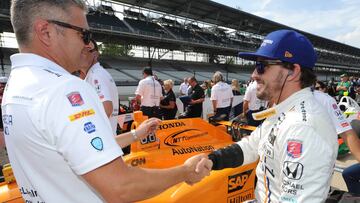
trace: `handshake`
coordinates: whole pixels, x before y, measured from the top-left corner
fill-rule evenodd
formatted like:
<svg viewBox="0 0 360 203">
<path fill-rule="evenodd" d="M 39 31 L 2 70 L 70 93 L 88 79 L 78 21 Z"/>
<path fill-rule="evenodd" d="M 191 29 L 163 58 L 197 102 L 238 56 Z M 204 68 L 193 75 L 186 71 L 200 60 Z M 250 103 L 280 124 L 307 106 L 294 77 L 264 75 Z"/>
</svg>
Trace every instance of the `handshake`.
<svg viewBox="0 0 360 203">
<path fill-rule="evenodd" d="M 185 182 L 190 185 L 192 185 L 202 180 L 205 176 L 209 176 L 213 164 L 206 154 L 200 154 L 193 156 L 188 159 L 184 162 L 183 166 L 185 169 L 186 173 L 185 178 Z"/>
</svg>

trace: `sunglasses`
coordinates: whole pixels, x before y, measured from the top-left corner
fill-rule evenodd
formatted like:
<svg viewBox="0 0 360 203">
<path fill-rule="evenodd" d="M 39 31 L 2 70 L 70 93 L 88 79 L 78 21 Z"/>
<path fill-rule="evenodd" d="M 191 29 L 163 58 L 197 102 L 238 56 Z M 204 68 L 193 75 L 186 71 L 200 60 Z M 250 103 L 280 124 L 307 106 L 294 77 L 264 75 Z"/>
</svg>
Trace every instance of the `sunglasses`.
<svg viewBox="0 0 360 203">
<path fill-rule="evenodd" d="M 286 65 L 287 63 L 279 61 L 263 60 L 265 61 L 257 61 L 255 67 L 256 70 L 259 75 L 261 75 L 265 73 L 265 68 L 270 65 Z"/>
<path fill-rule="evenodd" d="M 92 37 L 92 33 L 88 30 L 77 26 L 72 25 L 67 23 L 54 20 L 46 20 L 50 23 L 51 23 L 67 28 L 75 30 L 81 33 L 84 44 L 87 45 L 89 44 Z"/>
</svg>

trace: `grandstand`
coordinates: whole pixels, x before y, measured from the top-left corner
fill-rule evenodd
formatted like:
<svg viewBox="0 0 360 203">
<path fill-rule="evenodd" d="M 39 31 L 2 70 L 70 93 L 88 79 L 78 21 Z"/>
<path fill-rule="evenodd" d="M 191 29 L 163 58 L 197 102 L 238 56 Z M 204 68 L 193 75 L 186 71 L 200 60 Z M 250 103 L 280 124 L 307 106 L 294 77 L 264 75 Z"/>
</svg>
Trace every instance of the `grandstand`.
<svg viewBox="0 0 360 203">
<path fill-rule="evenodd" d="M 162 80 L 171 79 L 178 85 L 184 78 L 195 74 L 199 81 L 208 80 L 217 69 L 225 73 L 228 82 L 232 79 L 238 79 L 243 82 L 249 79 L 252 69 L 249 62 L 236 58 L 238 51 L 254 51 L 260 44 L 262 39 L 267 33 L 279 29 L 289 29 L 289 27 L 245 12 L 210 1 L 162 0 L 115 0 L 113 1 L 104 1 L 98 6 L 91 5 L 87 17 L 91 29 L 94 34 L 95 39 L 104 43 L 138 46 L 148 49 L 148 56 L 143 58 L 129 57 L 118 57 L 103 56 L 101 62 L 114 78 L 118 86 L 135 86 L 142 77 L 141 69 L 151 63 L 155 73 Z M 308 37 L 313 43 L 316 48 L 319 58 L 316 67 L 320 79 L 327 79 L 338 76 L 342 72 L 347 72 L 352 75 L 359 75 L 360 61 L 360 49 L 295 29 Z M 9 16 L 10 0 L 1 0 L 0 5 L 0 33 L 7 32 L 12 32 Z M 179 51 L 183 53 L 185 59 L 188 52 L 202 53 L 207 56 L 197 61 L 187 61 L 174 58 L 170 60 L 162 56 L 169 52 L 174 55 L 174 51 Z M 5 60 L 5 73 L 9 74 L 9 56 L 15 50 L 3 48 Z M 154 56 L 155 50 L 168 50 L 162 55 L 158 55 L 156 60 Z M 220 58 L 234 58 L 231 63 Z"/>
</svg>

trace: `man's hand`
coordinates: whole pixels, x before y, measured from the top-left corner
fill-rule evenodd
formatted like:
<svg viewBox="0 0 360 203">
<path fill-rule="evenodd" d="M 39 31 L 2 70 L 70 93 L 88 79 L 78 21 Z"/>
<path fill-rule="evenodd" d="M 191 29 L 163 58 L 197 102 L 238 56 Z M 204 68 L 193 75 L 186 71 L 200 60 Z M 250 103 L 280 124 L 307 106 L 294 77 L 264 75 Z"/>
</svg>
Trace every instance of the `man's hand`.
<svg viewBox="0 0 360 203">
<path fill-rule="evenodd" d="M 146 120 L 140 124 L 141 125 L 137 128 L 136 129 L 136 134 L 139 139 L 142 139 L 149 135 L 150 133 L 154 133 L 156 130 L 158 126 L 161 122 L 161 120 L 157 118 L 151 118 L 147 120 Z"/>
<path fill-rule="evenodd" d="M 199 154 L 192 157 L 191 157 L 185 161 L 184 165 L 187 169 L 188 173 L 187 173 L 185 182 L 190 185 L 192 185 L 202 180 L 205 176 L 209 176 L 212 166 L 212 161 L 208 159 L 207 155 L 203 154 Z"/>
</svg>

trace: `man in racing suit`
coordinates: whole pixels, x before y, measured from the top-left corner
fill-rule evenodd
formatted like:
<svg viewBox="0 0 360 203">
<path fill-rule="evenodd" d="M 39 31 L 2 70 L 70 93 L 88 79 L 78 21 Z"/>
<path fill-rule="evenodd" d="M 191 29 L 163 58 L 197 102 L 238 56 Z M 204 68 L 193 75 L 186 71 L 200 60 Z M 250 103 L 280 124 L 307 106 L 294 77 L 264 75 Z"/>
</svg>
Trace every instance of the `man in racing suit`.
<svg viewBox="0 0 360 203">
<path fill-rule="evenodd" d="M 254 119 L 259 120 L 266 118 L 262 125 L 257 128 L 251 135 L 234 144 L 222 149 L 217 150 L 208 155 L 213 162 L 213 169 L 218 170 L 250 163 L 259 160 L 256 170 L 258 180 L 255 192 L 256 199 L 260 202 L 322 202 L 326 199 L 329 189 L 331 177 L 337 153 L 337 137 L 335 129 L 325 109 L 316 100 L 311 91 L 310 87 L 314 82 L 316 77 L 312 70 L 316 61 L 316 56 L 313 46 L 306 37 L 292 30 L 280 30 L 271 33 L 266 37 L 256 53 L 240 53 L 239 56 L 245 59 L 256 61 L 256 68 L 252 75 L 257 82 L 257 97 L 274 103 L 273 107 L 264 111 L 253 114 Z"/>
</svg>

